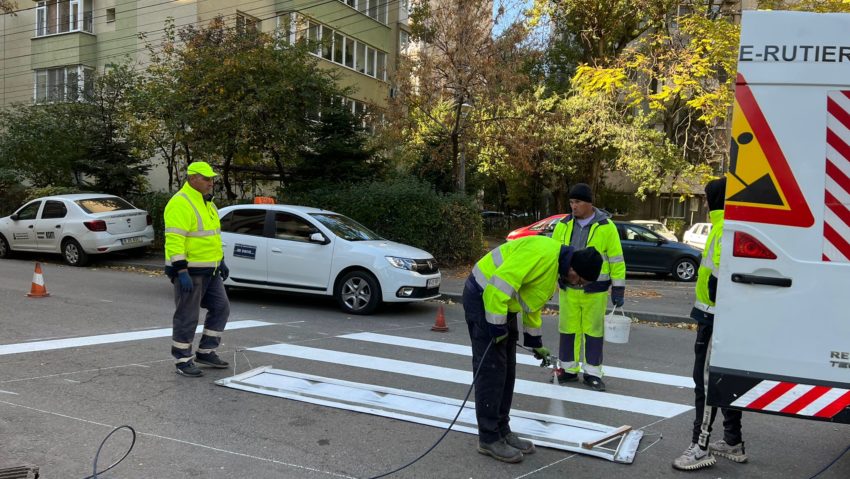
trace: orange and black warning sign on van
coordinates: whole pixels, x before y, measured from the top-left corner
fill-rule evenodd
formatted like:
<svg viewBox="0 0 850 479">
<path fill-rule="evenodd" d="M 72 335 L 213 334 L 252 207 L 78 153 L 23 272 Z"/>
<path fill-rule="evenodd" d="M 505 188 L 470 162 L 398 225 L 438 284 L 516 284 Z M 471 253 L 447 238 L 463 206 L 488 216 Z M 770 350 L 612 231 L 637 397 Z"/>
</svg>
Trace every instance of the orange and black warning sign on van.
<svg viewBox="0 0 850 479">
<path fill-rule="evenodd" d="M 733 113 L 730 167 L 727 176 L 727 181 L 725 219 L 801 227 L 813 226 L 814 218 L 783 153 L 769 125 L 744 78 L 739 74 L 737 79 L 736 96 Z"/>
</svg>

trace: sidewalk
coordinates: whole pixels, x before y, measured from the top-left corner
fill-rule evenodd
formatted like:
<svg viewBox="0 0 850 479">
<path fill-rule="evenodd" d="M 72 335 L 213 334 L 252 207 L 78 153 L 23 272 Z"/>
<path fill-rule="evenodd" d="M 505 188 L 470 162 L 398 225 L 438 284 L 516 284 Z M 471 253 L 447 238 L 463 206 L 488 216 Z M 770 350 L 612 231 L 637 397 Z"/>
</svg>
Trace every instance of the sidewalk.
<svg viewBox="0 0 850 479">
<path fill-rule="evenodd" d="M 623 310 L 626 315 L 642 321 L 666 323 L 694 322 L 688 316 L 694 301 L 694 283 L 685 283 L 656 279 L 651 276 L 635 274 L 627 276 L 626 301 Z M 469 267 L 456 267 L 452 268 L 441 268 L 442 282 L 440 289 L 442 296 L 455 302 L 461 302 L 464 283 L 469 273 Z M 164 261 L 159 254 L 149 254 L 145 256 L 133 257 L 117 254 L 97 259 L 95 264 L 131 267 L 162 271 Z M 553 297 L 547 305 L 549 309 L 558 310 L 557 297 Z"/>
</svg>

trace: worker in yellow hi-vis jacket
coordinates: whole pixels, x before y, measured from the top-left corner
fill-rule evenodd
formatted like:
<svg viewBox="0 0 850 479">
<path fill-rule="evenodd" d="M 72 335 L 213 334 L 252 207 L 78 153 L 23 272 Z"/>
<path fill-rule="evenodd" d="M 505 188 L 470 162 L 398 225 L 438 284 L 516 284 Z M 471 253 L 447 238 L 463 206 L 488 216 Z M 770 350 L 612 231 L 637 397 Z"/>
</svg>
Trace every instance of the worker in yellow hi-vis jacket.
<svg viewBox="0 0 850 479">
<path fill-rule="evenodd" d="M 490 252 L 477 262 L 465 284 L 463 295 L 463 304 L 473 350 L 473 373 L 477 372 L 475 383 L 475 398 L 479 437 L 478 451 L 505 462 L 520 462 L 524 455 L 534 453 L 534 444 L 512 433 L 509 426 L 509 417 L 516 374 L 516 350 L 518 338 L 517 314 L 521 312 L 524 332 L 524 345 L 534 350 L 535 356 L 539 359 L 549 356 L 549 351 L 543 346 L 541 334 L 541 311 L 554 292 L 557 284 L 580 284 L 592 281 L 598 277 L 602 262 L 600 254 L 592 248 L 577 251 L 545 236 L 530 236 L 506 243 Z"/>
<path fill-rule="evenodd" d="M 560 365 L 552 379 L 562 383 L 578 380 L 578 374 L 583 366 L 585 384 L 597 391 L 605 391 L 605 386 L 602 377 L 604 323 L 609 287 L 613 306 L 622 306 L 624 302 L 626 268 L 621 244 L 617 228 L 606 213 L 594 207 L 591 188 L 587 184 L 578 183 L 568 192 L 572 214 L 556 225 L 552 237 L 560 243 L 578 248 L 593 247 L 602 255 L 603 261 L 601 273 L 595 282 L 585 285 L 569 285 L 559 291 L 560 319 L 559 325 L 560 337 L 559 357 Z"/>
</svg>

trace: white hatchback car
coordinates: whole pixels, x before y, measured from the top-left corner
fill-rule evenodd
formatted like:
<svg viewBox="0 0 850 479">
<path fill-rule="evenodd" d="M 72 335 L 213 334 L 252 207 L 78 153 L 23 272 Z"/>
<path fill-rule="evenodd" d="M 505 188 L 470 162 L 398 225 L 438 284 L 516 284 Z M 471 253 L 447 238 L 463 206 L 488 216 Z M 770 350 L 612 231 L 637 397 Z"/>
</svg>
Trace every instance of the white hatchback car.
<svg viewBox="0 0 850 479">
<path fill-rule="evenodd" d="M 145 211 L 135 207 L 121 197 L 105 194 L 66 194 L 39 198 L 26 203 L 11 215 L 0 219 L 0 258 L 8 257 L 14 251 L 61 253 L 66 263 L 73 266 L 84 266 L 92 255 L 116 251 L 145 248 L 154 242 L 154 233 L 151 216 Z"/>
<path fill-rule="evenodd" d="M 712 226 L 711 223 L 695 223 L 683 234 L 683 242 L 696 248 L 704 250 L 706 245 L 707 239 Z"/>
<path fill-rule="evenodd" d="M 438 297 L 441 274 L 432 255 L 420 249 L 386 240 L 348 217 L 326 210 L 300 206 L 260 204 L 223 207 L 219 211 L 225 260 L 230 270 L 225 286 L 268 289 L 333 296 L 343 311 L 353 314 L 370 314 L 383 302 L 406 302 L 421 301 Z"/>
</svg>

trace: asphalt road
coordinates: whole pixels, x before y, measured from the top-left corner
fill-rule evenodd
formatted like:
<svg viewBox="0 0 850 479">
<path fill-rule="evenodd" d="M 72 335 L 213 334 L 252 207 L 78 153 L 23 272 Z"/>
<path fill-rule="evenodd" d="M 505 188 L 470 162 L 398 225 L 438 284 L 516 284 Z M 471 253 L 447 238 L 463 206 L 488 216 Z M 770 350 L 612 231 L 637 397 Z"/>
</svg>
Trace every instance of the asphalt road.
<svg viewBox="0 0 850 479">
<path fill-rule="evenodd" d="M 369 477 L 392 469 L 423 453 L 443 433 L 438 428 L 216 386 L 213 381 L 262 366 L 461 399 L 469 386 L 438 378 L 412 374 L 411 369 L 380 370 L 390 359 L 469 372 L 469 358 L 402 345 L 411 338 L 451 345 L 469 345 L 461 306 L 445 304 L 448 333 L 431 332 L 440 302 L 388 307 L 372 317 L 347 316 L 338 311 L 333 301 L 320 298 L 234 290 L 230 323 L 247 327 L 226 331 L 220 352 L 235 368 L 210 371 L 201 379 L 176 376 L 169 353 L 172 298 L 168 280 L 157 274 L 126 269 L 72 268 L 55 264 L 44 265 L 44 277 L 50 298 L 27 299 L 33 268 L 32 260 L 3 260 L 0 269 L 0 459 L 38 465 L 44 478 L 82 478 L 91 474 L 91 462 L 102 439 L 116 426 L 129 424 L 139 433 L 130 457 L 101 478 L 172 478 L 239 479 Z M 623 408 L 600 406 L 596 401 L 580 401 L 587 391 L 580 385 L 563 386 L 563 398 L 550 399 L 531 394 L 515 394 L 514 409 L 557 415 L 614 426 L 626 424 L 646 431 L 633 465 L 618 464 L 592 457 L 542 447 L 518 465 L 502 464 L 475 452 L 475 436 L 454 431 L 426 458 L 392 477 L 417 478 L 544 478 L 587 477 L 808 478 L 850 444 L 849 426 L 751 414 L 744 415 L 744 432 L 750 462 L 738 465 L 719 458 L 716 467 L 692 473 L 674 472 L 669 463 L 688 445 L 692 411 L 667 417 L 661 412 L 644 413 L 641 400 L 650 399 L 677 407 L 692 403 L 690 388 L 607 376 L 608 394 L 622 397 Z M 634 324 L 628 345 L 606 344 L 606 366 L 688 377 L 691 369 L 693 330 Z M 248 350 L 279 343 L 319 349 L 323 355 L 310 359 Z M 101 469 L 123 454 L 129 434 L 118 432 L 102 452 Z M 523 364 L 518 369 L 519 379 L 544 385 L 550 371 Z M 820 478 L 850 478 L 850 456 L 845 456 Z M 391 336 L 386 342 L 361 341 L 340 336 L 367 332 Z M 557 338 L 554 317 L 544 323 L 544 341 L 552 348 Z M 370 362 L 353 367 L 342 353 L 366 356 Z"/>
</svg>

